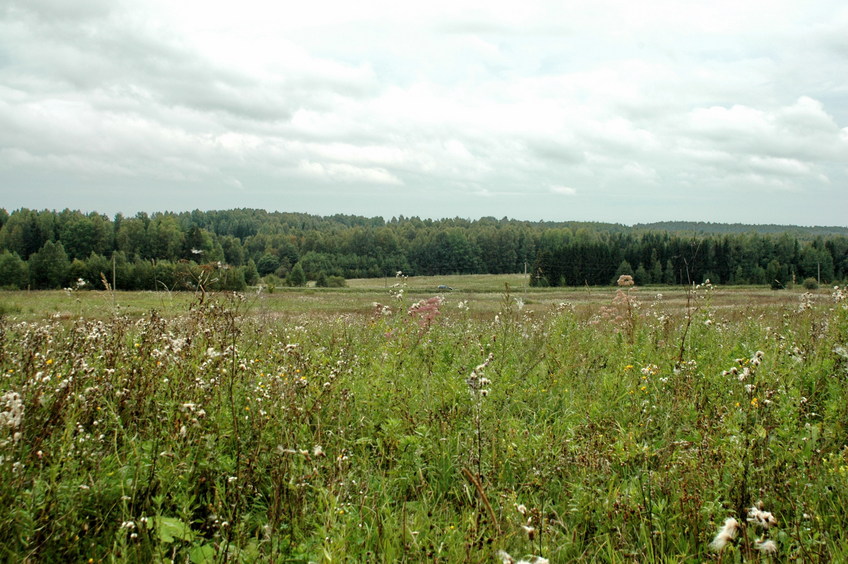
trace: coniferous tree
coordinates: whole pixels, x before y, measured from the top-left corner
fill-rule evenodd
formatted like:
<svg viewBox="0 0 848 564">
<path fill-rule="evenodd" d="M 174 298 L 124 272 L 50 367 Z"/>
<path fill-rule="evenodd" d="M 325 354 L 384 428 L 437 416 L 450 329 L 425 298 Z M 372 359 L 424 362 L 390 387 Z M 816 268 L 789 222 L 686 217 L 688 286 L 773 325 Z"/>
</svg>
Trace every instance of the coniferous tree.
<svg viewBox="0 0 848 564">
<path fill-rule="evenodd" d="M 297 287 L 306 286 L 307 280 L 303 267 L 299 261 L 292 269 L 286 279 L 286 284 L 293 287 Z"/>
</svg>

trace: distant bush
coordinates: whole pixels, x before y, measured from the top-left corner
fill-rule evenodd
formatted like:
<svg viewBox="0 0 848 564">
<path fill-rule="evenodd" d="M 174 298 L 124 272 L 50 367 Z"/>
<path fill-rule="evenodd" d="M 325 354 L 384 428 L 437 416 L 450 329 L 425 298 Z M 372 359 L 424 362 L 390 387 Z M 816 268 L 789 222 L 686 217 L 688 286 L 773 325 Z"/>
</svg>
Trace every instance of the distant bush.
<svg viewBox="0 0 848 564">
<path fill-rule="evenodd" d="M 345 277 L 339 276 L 328 276 L 325 272 L 321 271 L 318 275 L 315 283 L 316 287 L 335 288 L 345 287 L 347 286 Z"/>
<path fill-rule="evenodd" d="M 327 279 L 327 287 L 339 288 L 347 286 L 345 277 L 340 276 L 329 276 Z"/>
<path fill-rule="evenodd" d="M 803 287 L 808 290 L 814 290 L 819 288 L 818 281 L 814 278 L 810 277 L 804 279 L 803 283 Z"/>
</svg>

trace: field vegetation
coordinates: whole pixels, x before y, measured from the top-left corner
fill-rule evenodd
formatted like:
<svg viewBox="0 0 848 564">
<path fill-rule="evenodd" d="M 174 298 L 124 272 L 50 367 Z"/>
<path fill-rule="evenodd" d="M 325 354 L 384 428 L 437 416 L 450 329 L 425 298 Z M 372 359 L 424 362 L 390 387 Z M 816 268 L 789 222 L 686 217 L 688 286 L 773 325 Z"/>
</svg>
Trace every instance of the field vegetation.
<svg viewBox="0 0 848 564">
<path fill-rule="evenodd" d="M 6 292 L 0 294 L 0 515 L 0 553 L 5 561 L 134 562 L 431 562 L 590 561 L 629 562 L 841 561 L 848 560 L 848 327 L 848 296 L 844 287 L 784 290 L 699 286 L 635 287 L 625 278 L 618 288 L 530 288 L 523 275 L 350 279 L 346 288 L 285 288 L 243 293 L 116 292 L 108 291 Z"/>
</svg>

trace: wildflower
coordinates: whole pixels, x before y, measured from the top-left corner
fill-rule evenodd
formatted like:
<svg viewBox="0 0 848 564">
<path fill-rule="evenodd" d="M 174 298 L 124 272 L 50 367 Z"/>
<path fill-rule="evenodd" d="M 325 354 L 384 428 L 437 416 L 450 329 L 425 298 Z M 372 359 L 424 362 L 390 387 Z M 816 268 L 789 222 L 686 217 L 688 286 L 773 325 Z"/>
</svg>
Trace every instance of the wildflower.
<svg viewBox="0 0 848 564">
<path fill-rule="evenodd" d="M 410 307 L 407 312 L 409 316 L 417 316 L 419 325 L 423 328 L 429 327 L 433 320 L 441 313 L 439 309 L 443 303 L 443 298 L 439 296 L 435 296 L 426 300 L 421 300 Z"/>
<path fill-rule="evenodd" d="M 470 376 L 465 380 L 468 386 L 472 396 L 487 396 L 489 392 L 488 387 L 492 382 L 482 374 L 493 358 L 493 354 L 491 352 L 486 360 L 472 371 Z"/>
<path fill-rule="evenodd" d="M 25 410 L 22 398 L 17 392 L 9 391 L 4 394 L 0 399 L 0 427 L 8 427 L 13 433 L 13 441 L 17 442 L 22 435 L 16 430 L 21 426 L 23 419 Z"/>
<path fill-rule="evenodd" d="M 651 376 L 659 374 L 660 369 L 657 365 L 653 364 L 649 364 L 641 369 L 641 373 L 645 376 Z"/>
<path fill-rule="evenodd" d="M 735 518 L 729 517 L 725 521 L 723 526 L 714 538 L 710 545 L 712 549 L 718 552 L 724 549 L 726 545 L 736 537 L 740 528 L 740 524 Z"/>
<path fill-rule="evenodd" d="M 616 284 L 620 287 L 628 287 L 636 285 L 632 276 L 622 274 L 618 279 Z"/>
<path fill-rule="evenodd" d="M 549 564 L 549 560 L 540 556 L 531 556 L 529 560 L 522 559 L 516 560 L 510 555 L 506 551 L 500 550 L 497 554 L 498 558 L 500 558 L 503 564 Z"/>
<path fill-rule="evenodd" d="M 748 513 L 747 521 L 756 525 L 764 529 L 767 529 L 777 524 L 777 521 L 771 512 L 765 511 L 763 509 L 763 503 L 759 500 L 755 505 L 751 507 Z"/>
<path fill-rule="evenodd" d="M 765 554 L 775 554 L 777 551 L 777 547 L 776 542 L 770 539 L 766 540 L 759 539 L 754 542 L 755 549 Z"/>
</svg>

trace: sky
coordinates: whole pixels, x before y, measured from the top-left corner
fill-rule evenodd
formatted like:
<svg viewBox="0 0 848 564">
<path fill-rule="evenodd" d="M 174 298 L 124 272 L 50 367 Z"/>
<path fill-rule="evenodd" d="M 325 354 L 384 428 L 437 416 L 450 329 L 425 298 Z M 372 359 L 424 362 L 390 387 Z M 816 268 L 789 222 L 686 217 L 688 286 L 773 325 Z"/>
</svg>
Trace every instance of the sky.
<svg viewBox="0 0 848 564">
<path fill-rule="evenodd" d="M 848 226 L 848 5 L 842 0 L 714 0 L 458 1 L 310 0 L 306 2 L 187 0 L 0 0 L 0 207 L 124 213 L 249 208 L 331 215 L 448 217 L 634 223 L 670 220 Z"/>
</svg>

